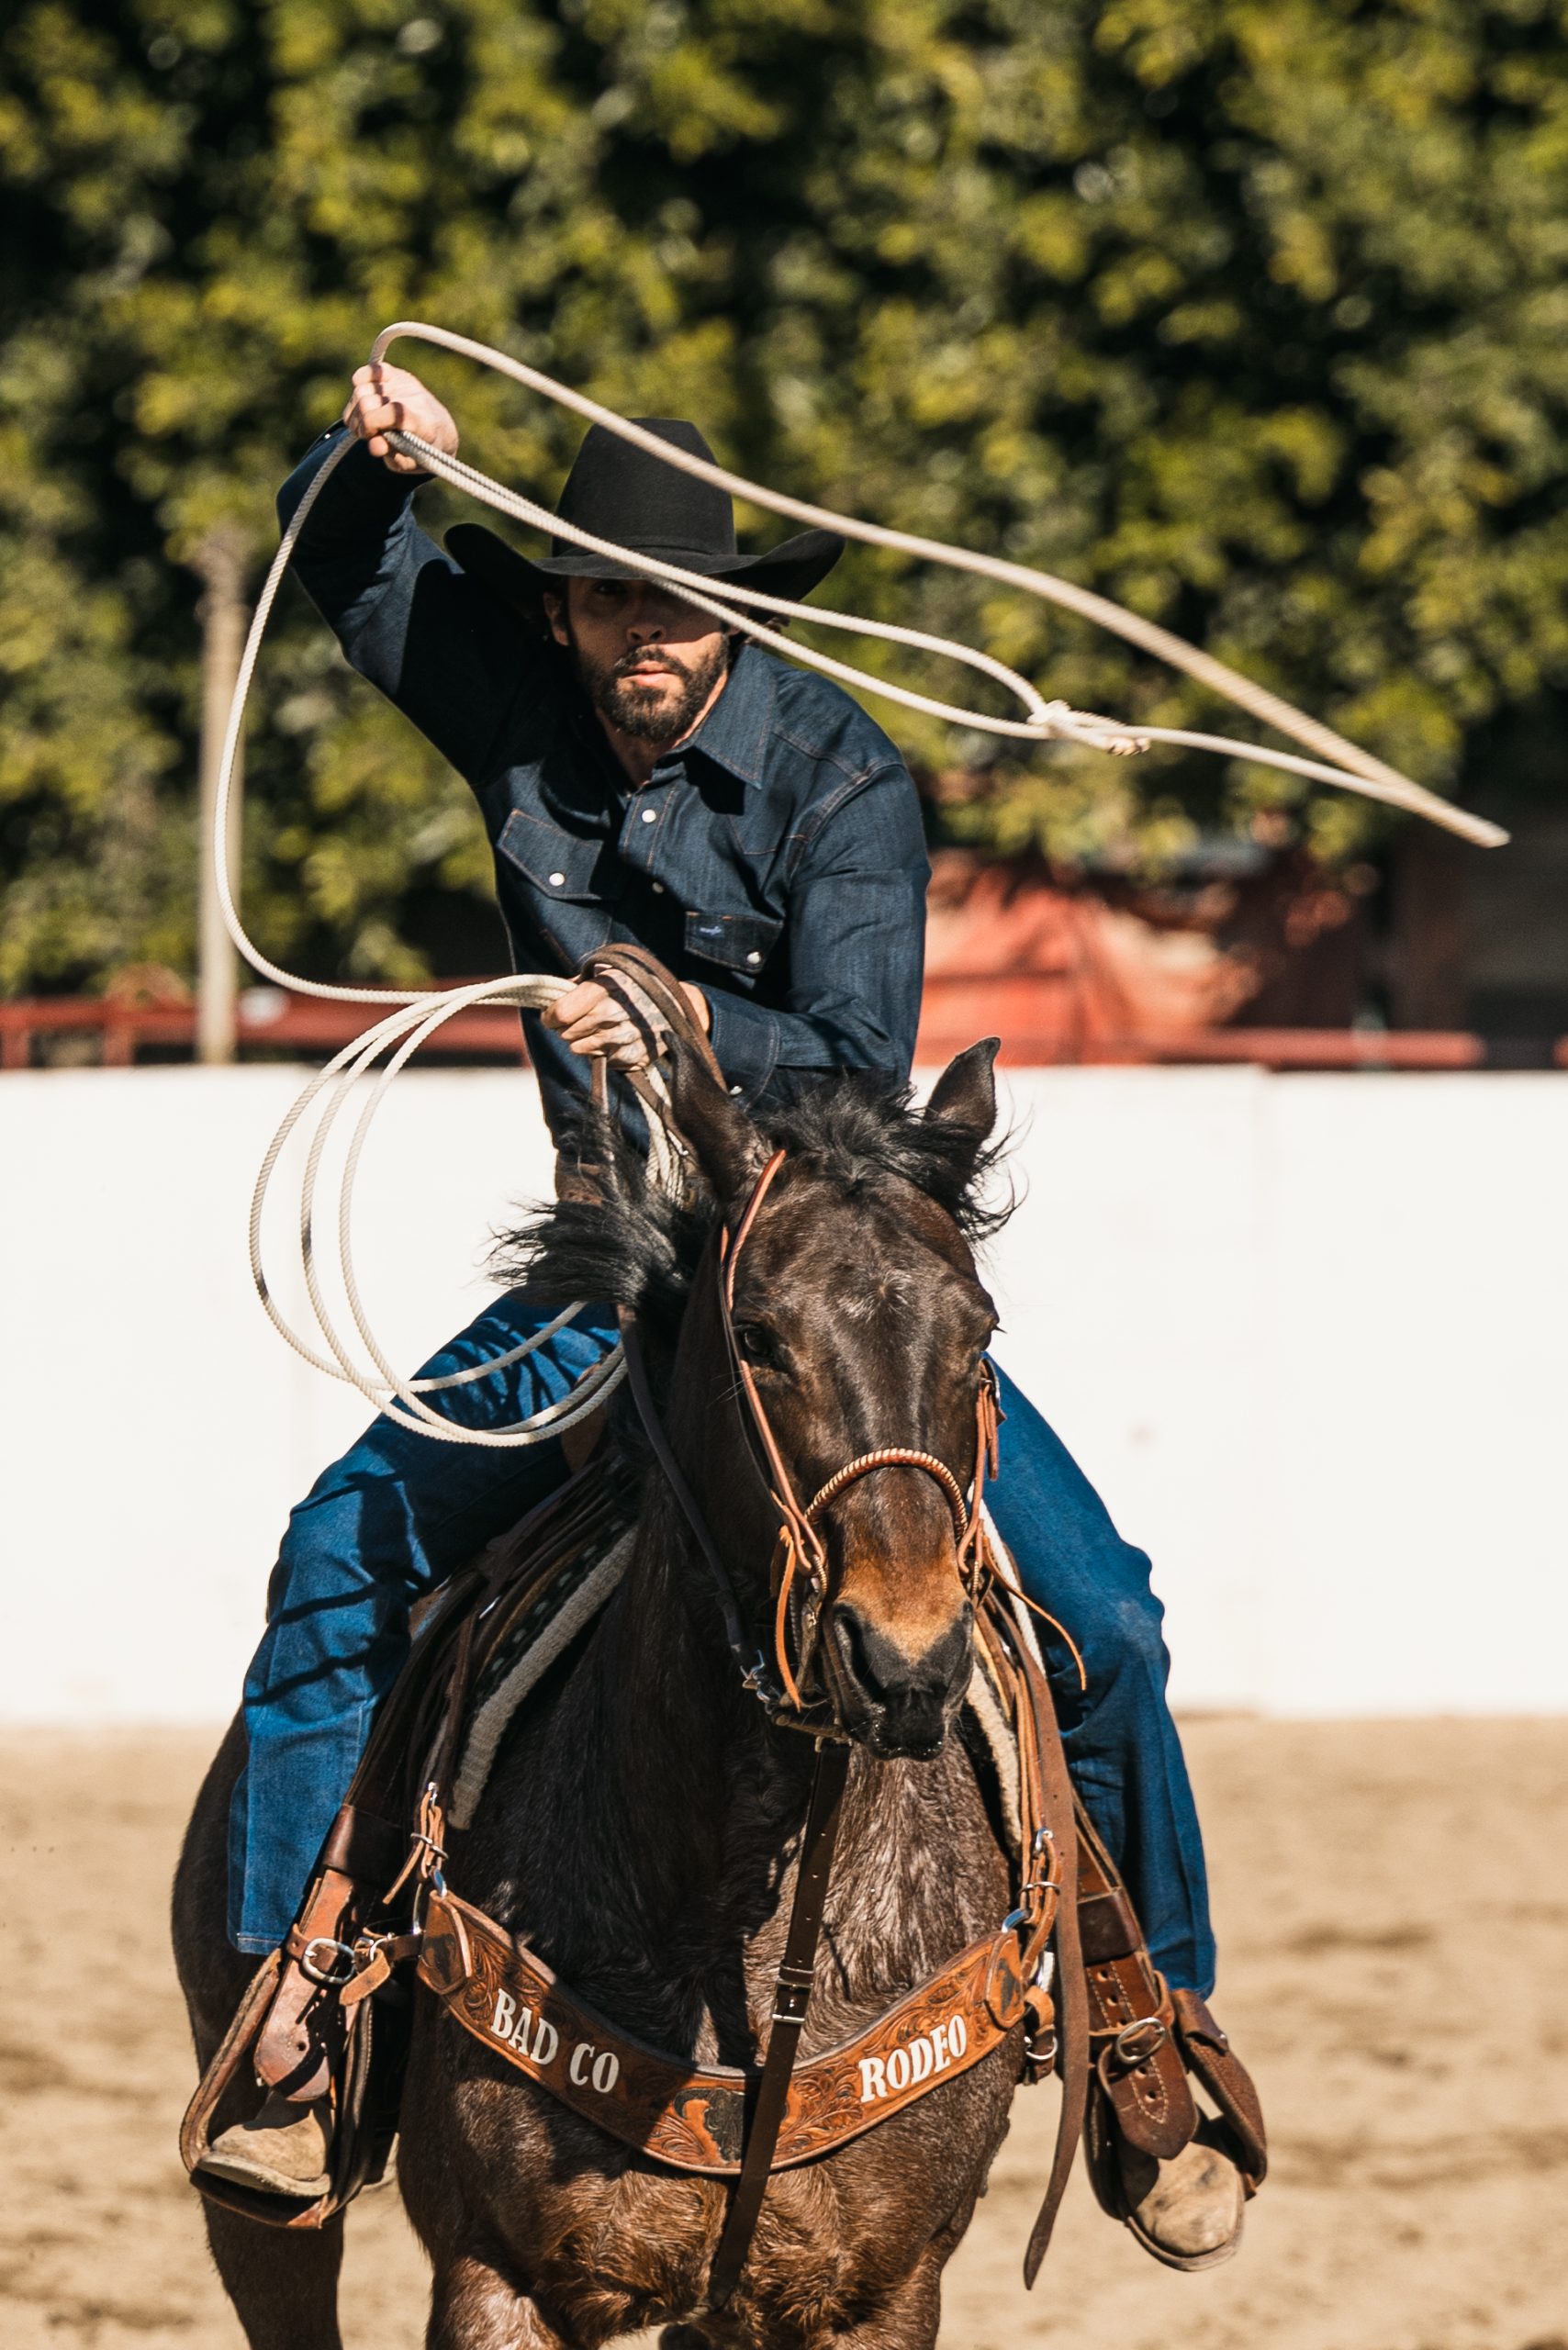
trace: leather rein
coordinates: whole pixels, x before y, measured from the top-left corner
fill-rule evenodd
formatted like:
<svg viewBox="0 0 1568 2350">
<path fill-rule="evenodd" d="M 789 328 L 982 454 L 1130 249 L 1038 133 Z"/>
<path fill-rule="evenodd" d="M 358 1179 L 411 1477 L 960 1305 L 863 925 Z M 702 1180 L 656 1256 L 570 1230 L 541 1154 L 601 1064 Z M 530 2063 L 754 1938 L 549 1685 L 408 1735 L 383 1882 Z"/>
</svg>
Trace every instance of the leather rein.
<svg viewBox="0 0 1568 2350">
<path fill-rule="evenodd" d="M 850 1743 L 826 1688 L 815 1705 L 803 1693 L 828 1653 L 819 1636 L 831 1595 L 831 1570 L 819 1523 L 831 1505 L 862 1478 L 892 1466 L 917 1470 L 938 1484 L 952 1519 L 959 1579 L 976 1613 L 990 1562 L 982 1504 L 986 1474 L 997 1475 L 1000 1410 L 994 1372 L 983 1363 L 975 1399 L 975 1452 L 968 1496 L 948 1464 L 924 1449 L 896 1446 L 871 1449 L 843 1464 L 802 1504 L 734 1326 L 736 1270 L 788 1153 L 780 1147 L 768 1157 L 735 1224 L 722 1228 L 717 1255 L 719 1316 L 737 1393 L 745 1399 L 748 1449 L 779 1521 L 769 1573 L 774 1603 L 771 1665 L 749 1633 L 727 1563 L 668 1439 L 654 1399 L 633 1314 L 619 1308 L 621 1334 L 633 1402 L 645 1435 L 708 1570 L 744 1687 L 760 1700 L 775 1725 L 806 1733 L 816 1740 L 816 1761 L 784 1954 L 777 1978 L 769 2034 L 731 2204 L 710 2271 L 708 2307 L 721 2309 L 734 2290 L 751 2242 L 785 2116 L 810 1998 L 848 1768 Z M 716 1083 L 723 1081 L 712 1051 L 661 967 L 637 948 L 614 947 L 591 959 L 590 971 L 617 994 L 644 1032 L 672 1031 L 698 1056 Z M 1010 1919 L 1040 1952 L 1052 1922 L 1071 1908 L 1071 1799 L 1051 1807 L 1065 1828 L 1043 1832 L 1036 1853 L 1025 1857 L 1024 1905 Z"/>
</svg>

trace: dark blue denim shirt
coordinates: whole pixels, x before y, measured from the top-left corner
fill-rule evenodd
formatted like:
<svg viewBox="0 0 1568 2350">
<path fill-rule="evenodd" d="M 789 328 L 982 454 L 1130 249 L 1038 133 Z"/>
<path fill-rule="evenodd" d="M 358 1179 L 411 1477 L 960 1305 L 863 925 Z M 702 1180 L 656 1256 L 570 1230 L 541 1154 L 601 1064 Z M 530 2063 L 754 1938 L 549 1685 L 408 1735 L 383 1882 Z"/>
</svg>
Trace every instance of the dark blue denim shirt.
<svg viewBox="0 0 1568 2350">
<path fill-rule="evenodd" d="M 574 972 L 591 951 L 610 941 L 640 943 L 708 997 L 713 1047 L 734 1091 L 751 1107 L 779 1101 L 834 1069 L 866 1067 L 902 1080 L 913 1059 L 922 976 L 927 862 L 917 796 L 897 747 L 841 688 L 749 644 L 738 650 L 727 684 L 695 733 L 635 789 L 617 761 L 561 647 L 528 636 L 517 615 L 454 564 L 413 519 L 410 487 L 356 445 L 329 482 L 302 534 L 294 567 L 353 666 L 402 710 L 474 788 L 495 854 L 498 891 L 517 970 Z M 526 1013 L 524 1025 L 553 1132 L 588 1085 L 588 1065 Z M 285 523 L 343 429 L 336 427 L 308 453 L 278 498 Z"/>
</svg>

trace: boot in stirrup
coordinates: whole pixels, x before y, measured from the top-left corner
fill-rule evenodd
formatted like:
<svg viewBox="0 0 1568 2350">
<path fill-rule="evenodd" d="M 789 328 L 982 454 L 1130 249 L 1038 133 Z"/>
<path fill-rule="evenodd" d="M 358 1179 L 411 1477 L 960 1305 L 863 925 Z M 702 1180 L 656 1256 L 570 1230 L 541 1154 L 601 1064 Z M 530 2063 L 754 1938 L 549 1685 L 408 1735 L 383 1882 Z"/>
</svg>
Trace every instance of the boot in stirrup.
<svg viewBox="0 0 1568 2350">
<path fill-rule="evenodd" d="M 1165 2265 L 1189 2272 L 1211 2268 L 1232 2258 L 1240 2245 L 1246 2194 L 1241 2174 L 1205 2116 L 1193 2140 L 1177 2155 L 1159 2160 L 1120 2140 L 1116 2150 L 1126 2226 L 1145 2250 Z"/>
<path fill-rule="evenodd" d="M 199 2170 L 220 2179 L 268 2193 L 315 2199 L 328 2193 L 331 2185 L 332 2114 L 329 2097 L 301 2104 L 269 2090 L 256 2116 L 222 2132 L 196 2166 Z"/>
</svg>

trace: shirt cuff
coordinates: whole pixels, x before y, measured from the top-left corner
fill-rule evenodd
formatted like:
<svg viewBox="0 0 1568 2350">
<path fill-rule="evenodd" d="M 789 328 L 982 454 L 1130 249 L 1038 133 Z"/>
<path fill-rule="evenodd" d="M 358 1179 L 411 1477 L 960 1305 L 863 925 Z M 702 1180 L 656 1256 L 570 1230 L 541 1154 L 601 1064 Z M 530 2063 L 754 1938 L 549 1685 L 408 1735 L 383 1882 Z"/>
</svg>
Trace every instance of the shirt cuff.
<svg viewBox="0 0 1568 2350">
<path fill-rule="evenodd" d="M 304 535 L 315 552 L 336 536 L 334 519 L 342 520 L 357 539 L 369 520 L 387 532 L 396 524 L 425 476 L 395 476 L 357 439 L 338 465 L 312 513 Z M 347 426 L 333 425 L 317 440 L 282 489 L 279 498 L 279 520 L 286 528 L 309 484 L 337 445 L 349 436 Z"/>
<path fill-rule="evenodd" d="M 778 1061 L 780 1043 L 778 1015 L 770 1010 L 716 988 L 702 987 L 711 1013 L 709 1039 L 732 1093 L 749 1110 L 760 1099 Z"/>
</svg>

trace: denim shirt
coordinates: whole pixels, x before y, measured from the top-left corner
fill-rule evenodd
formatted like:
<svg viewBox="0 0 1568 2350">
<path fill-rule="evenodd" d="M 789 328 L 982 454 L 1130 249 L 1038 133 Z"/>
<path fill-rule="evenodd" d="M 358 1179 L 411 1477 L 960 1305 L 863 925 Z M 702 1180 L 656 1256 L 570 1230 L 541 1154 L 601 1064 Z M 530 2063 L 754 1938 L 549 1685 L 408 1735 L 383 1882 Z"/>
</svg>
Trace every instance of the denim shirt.
<svg viewBox="0 0 1568 2350">
<path fill-rule="evenodd" d="M 528 635 L 517 614 L 454 565 L 413 520 L 411 487 L 356 445 L 330 480 L 301 536 L 293 565 L 354 667 L 400 708 L 475 789 L 494 852 L 498 893 L 516 969 L 572 972 L 607 942 L 639 942 L 708 998 L 712 1047 L 733 1090 L 749 1108 L 782 1100 L 834 1069 L 866 1068 L 904 1079 L 913 1058 L 922 978 L 927 862 L 917 796 L 896 746 L 842 688 L 747 643 L 738 649 L 726 685 L 693 735 L 663 755 L 641 788 L 621 767 L 562 648 Z M 588 1065 L 528 1012 L 523 1024 L 553 1133 L 588 1085 Z M 319 465 L 344 434 L 339 426 L 316 444 L 279 493 L 286 524 Z"/>
</svg>

